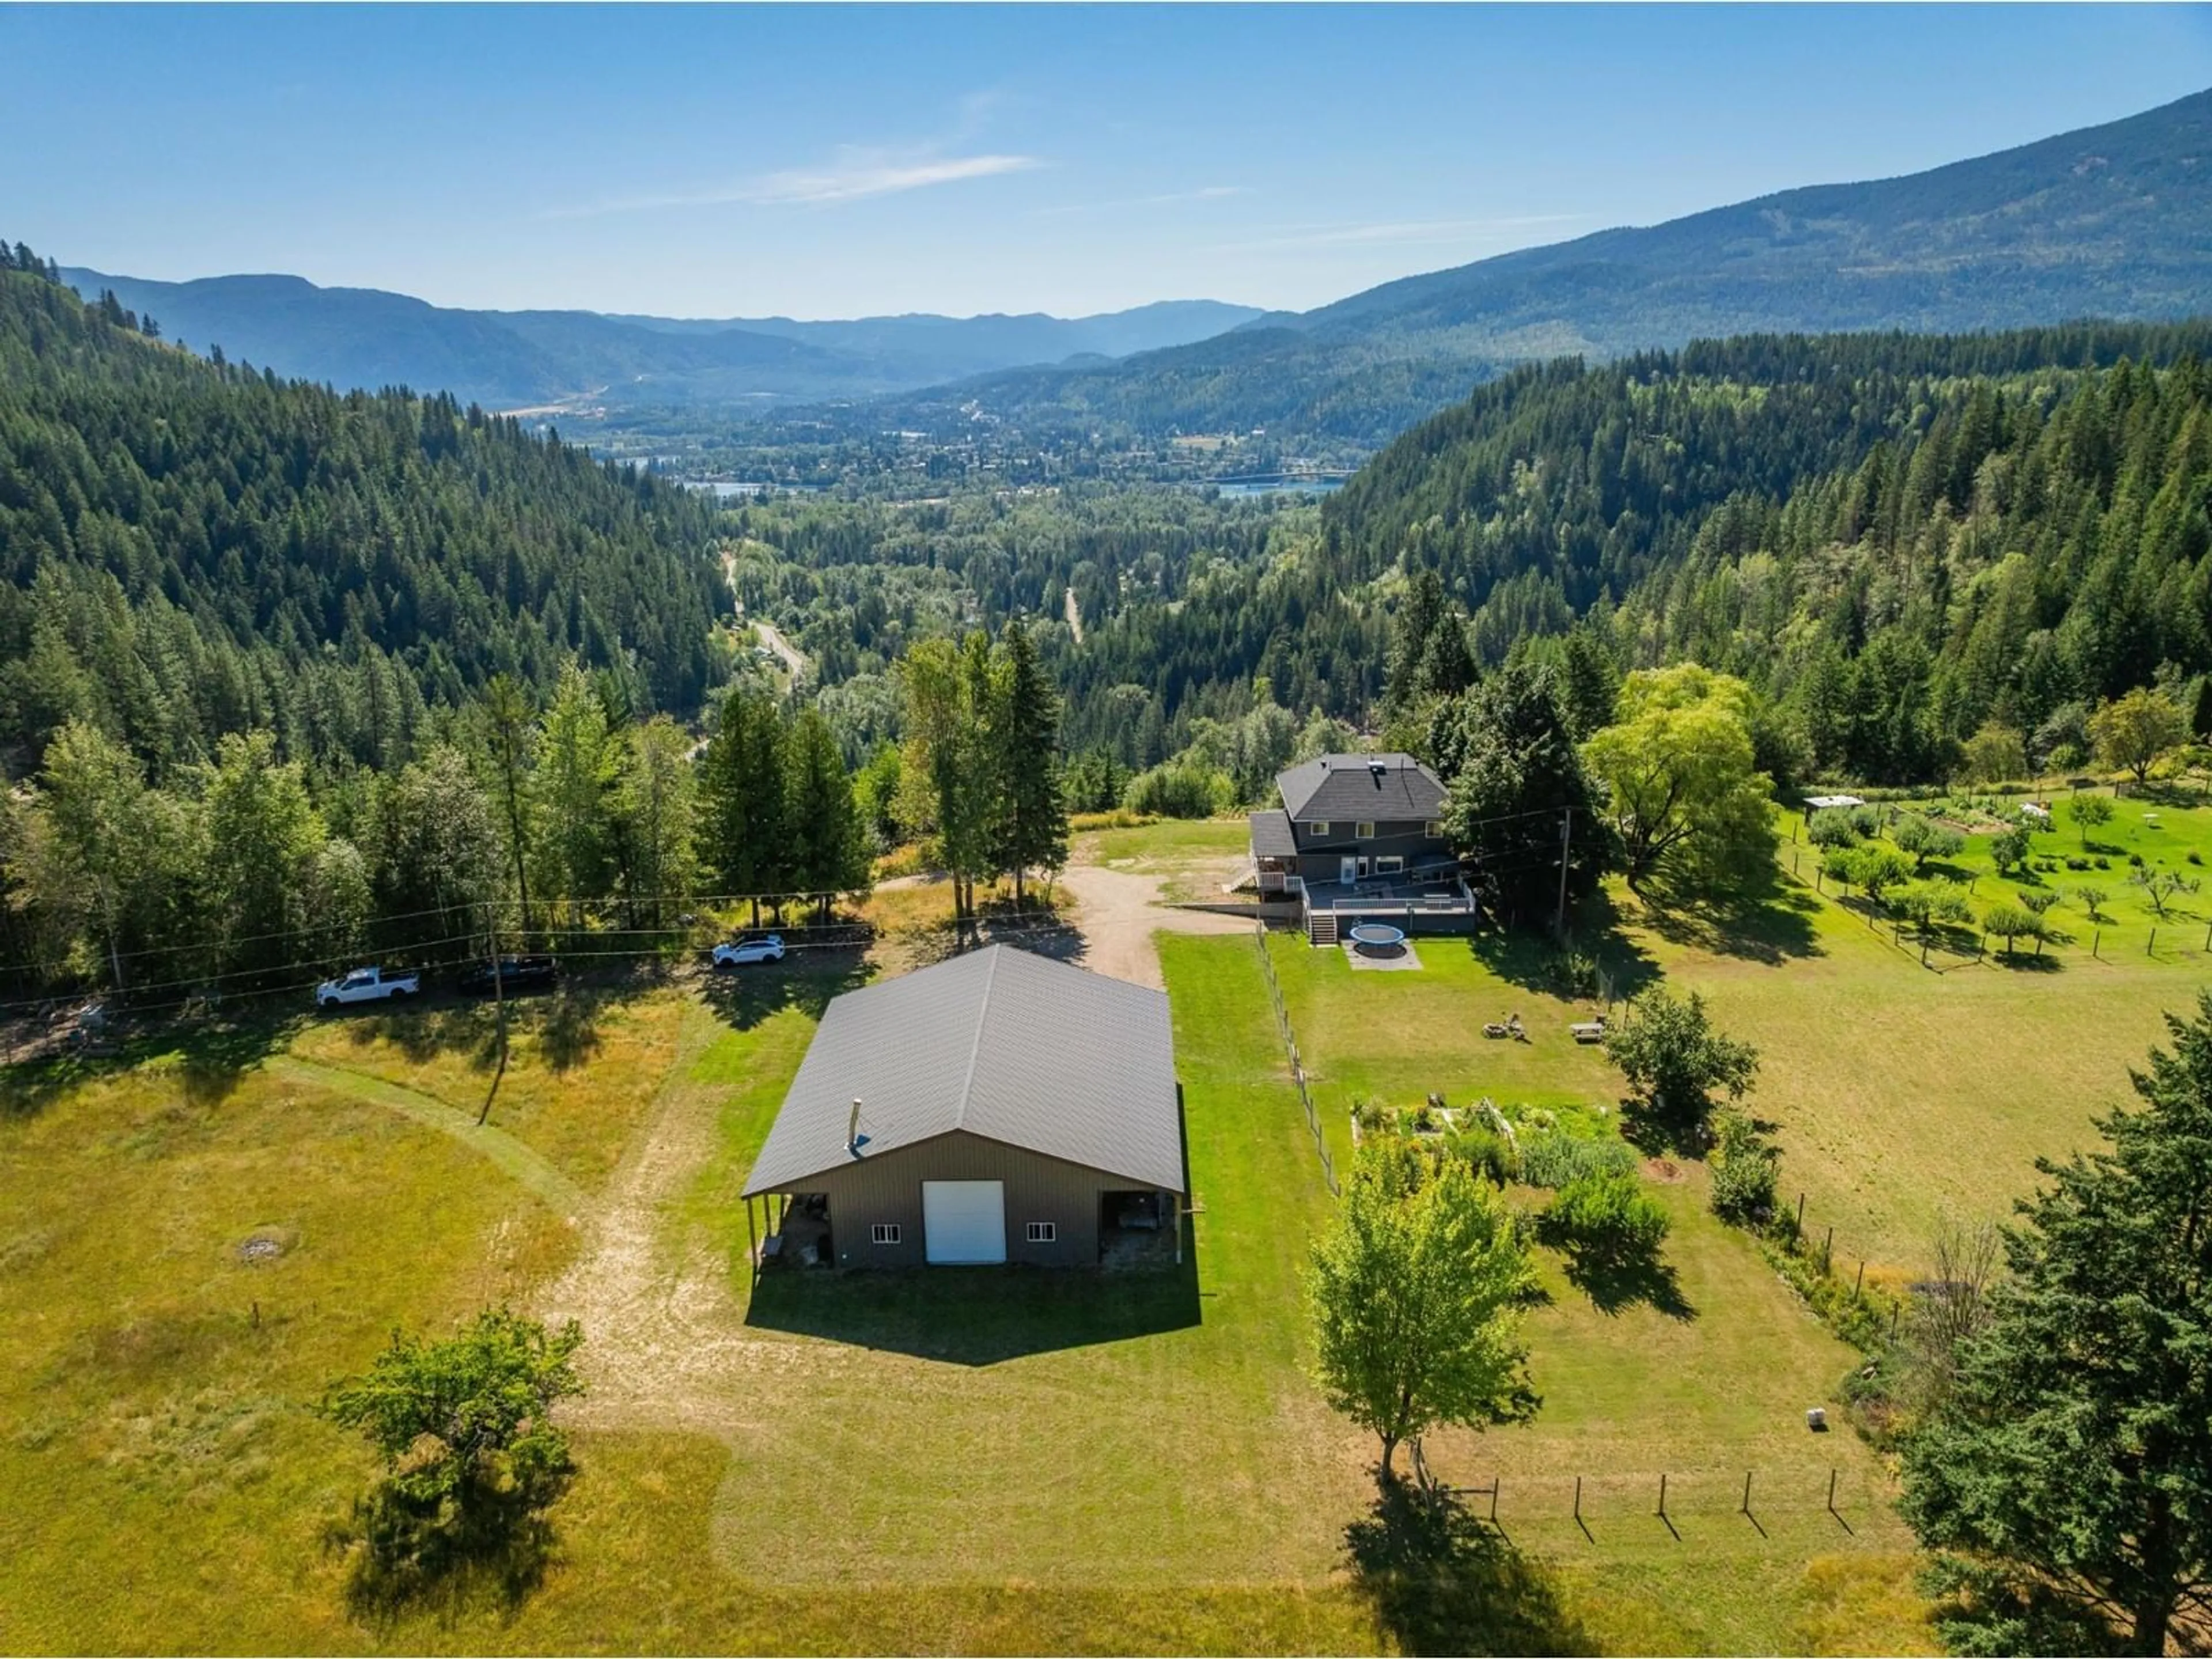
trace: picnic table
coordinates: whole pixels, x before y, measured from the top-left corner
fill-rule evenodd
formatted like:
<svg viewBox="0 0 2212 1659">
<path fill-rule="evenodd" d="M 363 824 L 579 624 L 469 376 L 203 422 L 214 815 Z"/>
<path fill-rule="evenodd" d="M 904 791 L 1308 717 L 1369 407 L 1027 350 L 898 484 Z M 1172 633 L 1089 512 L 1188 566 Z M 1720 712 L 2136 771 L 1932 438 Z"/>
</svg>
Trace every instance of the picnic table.
<svg viewBox="0 0 2212 1659">
<path fill-rule="evenodd" d="M 1591 1043 L 1601 1041 L 1606 1035 L 1607 1026 L 1603 1017 L 1592 1021 L 1572 1023 L 1570 1026 L 1571 1035 L 1577 1042 Z"/>
</svg>

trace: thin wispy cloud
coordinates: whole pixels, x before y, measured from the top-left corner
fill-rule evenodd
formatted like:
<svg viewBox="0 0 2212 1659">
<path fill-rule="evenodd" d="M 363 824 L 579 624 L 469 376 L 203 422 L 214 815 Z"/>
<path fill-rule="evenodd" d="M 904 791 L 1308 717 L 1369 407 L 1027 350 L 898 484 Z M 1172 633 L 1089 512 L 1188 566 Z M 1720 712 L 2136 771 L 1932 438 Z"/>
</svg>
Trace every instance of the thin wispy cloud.
<svg viewBox="0 0 2212 1659">
<path fill-rule="evenodd" d="M 538 217 L 552 219 L 576 219 L 617 214 L 730 205 L 829 205 L 1037 169 L 1048 164 L 1038 156 L 999 152 L 963 153 L 975 141 L 992 109 L 1003 101 L 1000 94 L 985 91 L 963 97 L 953 130 L 933 141 L 905 147 L 841 145 L 829 161 L 815 166 L 777 170 L 721 185 L 686 191 L 649 193 L 544 210 Z"/>
<path fill-rule="evenodd" d="M 1134 208 L 1168 205 L 1217 200 L 1250 194 L 1249 187 L 1240 185 L 1210 185 L 1196 189 L 1097 202 L 1069 204 L 1036 210 L 1036 216 L 1049 217 L 1102 213 Z"/>
<path fill-rule="evenodd" d="M 763 176 L 735 198 L 754 204 L 823 204 L 854 200 L 962 181 L 1036 169 L 1045 164 L 1038 158 L 1021 155 L 985 154 L 963 156 L 901 156 L 880 151 L 845 150 L 836 161 L 820 168 L 788 170 Z"/>
</svg>

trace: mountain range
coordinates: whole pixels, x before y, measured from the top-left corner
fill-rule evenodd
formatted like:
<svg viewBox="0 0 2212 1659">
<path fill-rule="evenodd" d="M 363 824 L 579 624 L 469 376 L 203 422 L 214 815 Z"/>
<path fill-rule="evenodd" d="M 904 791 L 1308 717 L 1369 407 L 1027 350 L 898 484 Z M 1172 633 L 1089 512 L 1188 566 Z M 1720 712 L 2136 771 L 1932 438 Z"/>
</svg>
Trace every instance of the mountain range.
<svg viewBox="0 0 2212 1659">
<path fill-rule="evenodd" d="M 1159 304 L 1102 316 L 886 317 L 827 323 L 781 319 L 678 319 L 586 313 L 456 311 L 379 290 L 319 288 L 295 276 L 227 276 L 172 284 L 65 269 L 64 279 L 88 295 L 110 287 L 127 307 L 155 315 L 173 337 L 338 386 L 410 384 L 503 407 L 592 400 L 605 406 L 710 405 L 733 415 L 808 401 L 857 404 L 847 418 L 869 425 L 964 426 L 975 409 L 1031 428 L 1067 422 L 1150 434 L 1254 428 L 1365 447 L 1379 442 L 1516 362 L 1576 354 L 1595 357 L 1751 331 L 1982 331 L 2091 318 L 2156 321 L 2212 312 L 2212 91 L 2121 120 L 1899 179 L 1799 188 L 1644 228 L 1618 228 L 1384 284 L 1306 313 L 1268 313 L 1206 301 Z"/>
<path fill-rule="evenodd" d="M 228 357 L 344 389 L 402 386 L 443 392 L 496 409 L 589 401 L 611 405 L 773 405 L 792 400 L 870 397 L 1014 367 L 1151 350 L 1216 334 L 1262 314 L 1257 308 L 1207 301 L 1169 301 L 1085 318 L 993 314 L 959 319 L 921 313 L 818 323 L 786 319 L 682 319 L 575 311 L 482 311 L 437 307 L 413 297 L 377 289 L 321 287 L 294 275 L 237 275 L 168 283 L 65 266 L 62 279 L 88 299 L 110 289 L 130 310 L 156 318 L 167 336 L 204 352 L 219 344 Z"/>
<path fill-rule="evenodd" d="M 1887 330 L 1955 332 L 2021 327 L 2083 318 L 2159 321 L 2212 312 L 2212 91 L 2132 117 L 1899 179 L 1796 189 L 1642 228 L 1619 228 L 1389 283 L 1304 313 L 1271 313 L 1225 335 L 1105 364 L 1012 370 L 952 387 L 940 404 L 1037 423 L 1056 419 L 1184 431 L 1265 425 L 1359 442 L 1374 442 L 1465 395 L 1470 385 L 1516 362 L 1571 355 L 1600 357 L 1746 332 Z M 902 399 L 901 423 L 923 423 L 933 412 L 928 399 Z"/>
</svg>

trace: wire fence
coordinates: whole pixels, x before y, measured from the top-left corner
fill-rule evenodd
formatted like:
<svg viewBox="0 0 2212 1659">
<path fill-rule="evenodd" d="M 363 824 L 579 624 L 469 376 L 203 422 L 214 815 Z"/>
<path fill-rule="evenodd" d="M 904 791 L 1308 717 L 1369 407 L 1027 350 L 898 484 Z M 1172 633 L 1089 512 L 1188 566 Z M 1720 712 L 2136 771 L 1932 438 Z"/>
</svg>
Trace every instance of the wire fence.
<svg viewBox="0 0 2212 1659">
<path fill-rule="evenodd" d="M 1494 1474 L 1475 1483 L 1455 1483 L 1436 1470 L 1418 1442 L 1411 1448 L 1412 1477 L 1420 1491 L 1458 1502 L 1471 1516 L 1509 1534 L 1516 1529 L 1557 1529 L 1596 1543 L 1602 1530 L 1611 1540 L 1634 1528 L 1667 1532 L 1683 1541 L 1686 1527 L 1704 1532 L 1723 1527 L 1747 1529 L 1765 1537 L 1767 1520 L 1825 1516 L 1844 1536 L 1855 1534 L 1852 1516 L 1865 1520 L 1887 1513 L 1892 1504 L 1886 1478 L 1878 1468 L 1820 1461 L 1634 1472 Z M 1808 1424 L 1808 1437 L 1848 1431 Z"/>
<path fill-rule="evenodd" d="M 1340 1186 L 1312 1096 L 1285 1000 L 1267 945 L 1267 933 L 1264 923 L 1255 921 L 1255 938 L 1279 1036 L 1288 1054 L 1291 1073 L 1316 1149 L 1327 1187 L 1333 1196 L 1340 1194 Z"/>
</svg>

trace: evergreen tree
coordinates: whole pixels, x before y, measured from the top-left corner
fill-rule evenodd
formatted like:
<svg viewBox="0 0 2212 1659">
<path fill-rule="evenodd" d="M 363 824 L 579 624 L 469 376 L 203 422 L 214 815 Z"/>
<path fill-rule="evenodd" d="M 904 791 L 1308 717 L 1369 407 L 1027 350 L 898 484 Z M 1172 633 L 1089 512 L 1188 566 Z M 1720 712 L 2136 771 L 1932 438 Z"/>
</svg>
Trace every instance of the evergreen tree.
<svg viewBox="0 0 2212 1659">
<path fill-rule="evenodd" d="M 1017 905 L 1022 903 L 1027 871 L 1056 872 L 1065 864 L 1067 852 L 1067 826 L 1060 753 L 1060 702 L 1058 694 L 1040 663 L 1029 633 L 1018 621 L 1009 621 L 1002 634 L 1003 659 L 994 696 L 1002 810 L 997 860 L 1014 875 Z"/>
<path fill-rule="evenodd" d="M 1524 662 L 1507 665 L 1448 708 L 1453 729 L 1440 742 L 1454 757 L 1444 825 L 1458 851 L 1474 860 L 1487 904 L 1497 914 L 1525 921 L 1552 918 L 1559 901 L 1560 858 L 1567 858 L 1566 894 L 1571 902 L 1593 891 L 1605 860 L 1603 824 L 1558 696 L 1558 678 L 1551 665 Z M 1571 823 L 1580 834 L 1563 840 Z"/>
<path fill-rule="evenodd" d="M 1951 1593 L 1942 1628 L 1958 1650 L 1990 1653 L 2118 1651 L 2160 1656 L 2185 1625 L 2197 1626 L 2212 1601 L 2212 993 L 2201 993 L 2194 1020 L 2168 1017 L 2173 1050 L 2152 1052 L 2148 1070 L 2132 1078 L 2143 1105 L 2098 1121 L 2110 1149 L 2037 1168 L 2053 1185 L 2020 1206 L 2021 1224 L 2005 1236 L 2009 1276 L 1992 1288 L 1987 1328 L 1964 1344 L 1952 1392 L 1905 1445 L 1904 1512 L 1926 1547 L 1940 1552 L 1937 1582 Z"/>
<path fill-rule="evenodd" d="M 581 928 L 592 903 L 612 893 L 617 861 L 614 793 L 622 749 L 592 678 L 574 664 L 564 672 L 540 724 L 531 787 L 538 830 L 536 839 L 540 890 L 568 899 L 571 927 Z"/>
<path fill-rule="evenodd" d="M 723 894 L 751 897 L 754 924 L 759 924 L 758 895 L 783 893 L 793 851 L 787 836 L 786 772 L 783 720 L 773 698 L 760 690 L 739 688 L 724 698 L 702 763 L 700 796 L 702 860 Z"/>
<path fill-rule="evenodd" d="M 698 778 L 690 758 L 690 742 L 682 729 L 665 714 L 627 731 L 622 746 L 621 769 L 616 788 L 615 817 L 623 852 L 623 888 L 634 925 L 666 926 L 671 902 L 691 892 L 697 875 Z"/>
<path fill-rule="evenodd" d="M 866 884 L 869 870 L 867 848 L 850 778 L 830 724 L 817 708 L 803 709 L 793 723 L 787 744 L 787 833 L 791 848 L 791 879 L 798 890 L 815 896 L 823 921 L 828 921 L 834 895 Z"/>
</svg>

